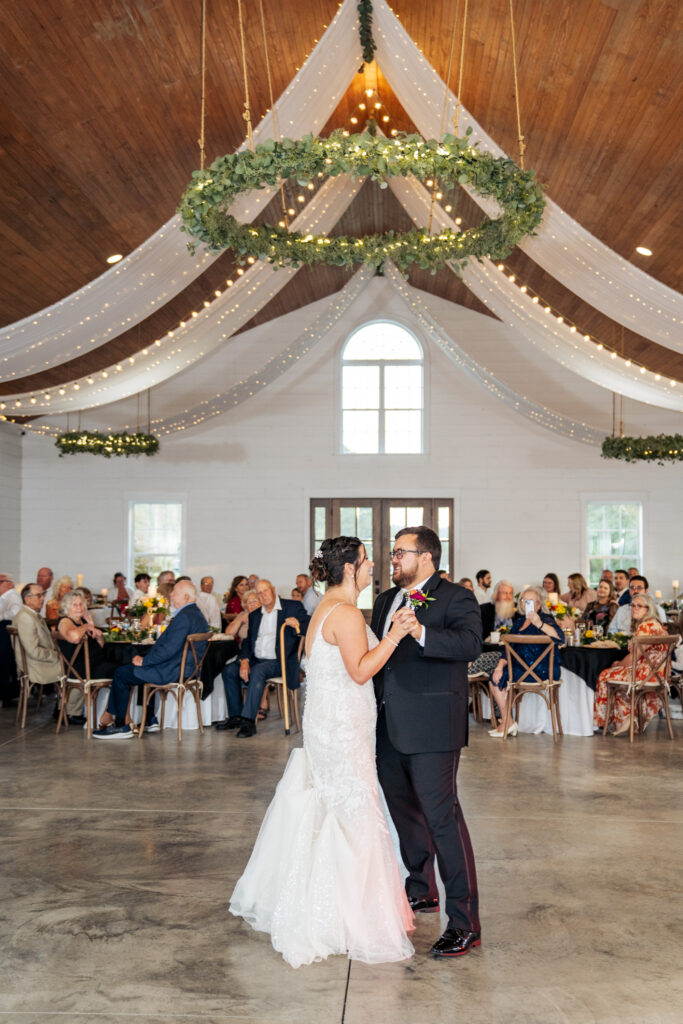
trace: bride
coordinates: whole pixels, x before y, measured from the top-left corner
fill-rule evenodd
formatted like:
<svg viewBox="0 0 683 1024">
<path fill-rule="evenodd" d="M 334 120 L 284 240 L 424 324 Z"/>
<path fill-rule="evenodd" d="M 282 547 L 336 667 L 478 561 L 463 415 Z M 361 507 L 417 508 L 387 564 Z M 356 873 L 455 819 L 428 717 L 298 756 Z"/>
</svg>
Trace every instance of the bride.
<svg viewBox="0 0 683 1024">
<path fill-rule="evenodd" d="M 308 667 L 303 727 L 303 749 L 293 750 L 262 824 L 251 858 L 233 893 L 229 909 L 258 930 L 269 932 L 275 949 L 295 968 L 340 953 L 369 964 L 410 958 L 414 950 L 406 932 L 413 930 L 413 917 L 379 795 L 375 761 L 376 704 L 371 678 L 389 659 L 398 643 L 414 623 L 414 613 L 405 607 L 398 612 L 387 635 L 379 643 L 356 606 L 359 593 L 371 582 L 373 565 L 357 537 L 326 539 L 311 565 L 313 580 L 328 583 L 327 591 L 314 613 L 306 637 Z"/>
</svg>

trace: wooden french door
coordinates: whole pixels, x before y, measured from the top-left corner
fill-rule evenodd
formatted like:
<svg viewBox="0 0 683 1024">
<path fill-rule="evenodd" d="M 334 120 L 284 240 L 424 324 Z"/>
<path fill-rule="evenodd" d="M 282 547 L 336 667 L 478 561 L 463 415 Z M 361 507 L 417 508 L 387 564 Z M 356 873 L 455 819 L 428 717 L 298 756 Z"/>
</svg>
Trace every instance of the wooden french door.
<svg viewBox="0 0 683 1024">
<path fill-rule="evenodd" d="M 370 611 L 377 595 L 391 586 L 391 567 L 390 554 L 396 532 L 406 527 L 424 525 L 434 529 L 442 543 L 441 568 L 447 569 L 452 578 L 453 568 L 453 499 L 432 498 L 416 499 L 398 498 L 394 499 L 376 498 L 327 498 L 310 500 L 311 555 L 318 549 L 325 538 L 342 535 L 359 537 L 375 565 L 373 586 L 360 594 L 359 605 L 366 612 Z"/>
</svg>

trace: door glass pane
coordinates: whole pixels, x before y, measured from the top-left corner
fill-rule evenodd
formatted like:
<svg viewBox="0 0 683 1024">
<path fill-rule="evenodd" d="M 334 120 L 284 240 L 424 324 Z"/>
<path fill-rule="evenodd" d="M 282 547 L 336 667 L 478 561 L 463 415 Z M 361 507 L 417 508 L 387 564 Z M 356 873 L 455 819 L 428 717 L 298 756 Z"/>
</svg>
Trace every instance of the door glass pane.
<svg viewBox="0 0 683 1024">
<path fill-rule="evenodd" d="M 442 540 L 442 551 L 440 564 L 440 568 L 449 571 L 450 563 L 450 545 L 448 540 Z"/>
<path fill-rule="evenodd" d="M 379 366 L 343 366 L 343 409 L 377 409 L 379 405 Z"/>
<path fill-rule="evenodd" d="M 386 409 L 422 409 L 422 366 L 397 366 L 387 365 L 385 369 L 384 384 L 384 403 Z"/>
<path fill-rule="evenodd" d="M 379 415 L 377 411 L 343 411 L 343 450 L 348 453 L 379 453 Z"/>
<path fill-rule="evenodd" d="M 314 510 L 314 532 L 316 540 L 325 538 L 326 528 L 326 510 L 324 506 L 317 506 Z"/>
<path fill-rule="evenodd" d="M 354 505 L 353 507 L 341 507 L 340 512 L 339 527 L 340 535 L 345 536 L 355 536 L 356 526 L 356 509 Z"/>
<path fill-rule="evenodd" d="M 403 411 L 386 411 L 385 416 L 385 443 L 384 448 L 386 453 L 420 453 L 422 449 L 422 416 L 420 410 L 407 410 Z"/>
<path fill-rule="evenodd" d="M 439 506 L 437 513 L 437 533 L 439 538 L 442 542 L 449 539 L 450 517 L 450 508 L 447 506 Z"/>
</svg>

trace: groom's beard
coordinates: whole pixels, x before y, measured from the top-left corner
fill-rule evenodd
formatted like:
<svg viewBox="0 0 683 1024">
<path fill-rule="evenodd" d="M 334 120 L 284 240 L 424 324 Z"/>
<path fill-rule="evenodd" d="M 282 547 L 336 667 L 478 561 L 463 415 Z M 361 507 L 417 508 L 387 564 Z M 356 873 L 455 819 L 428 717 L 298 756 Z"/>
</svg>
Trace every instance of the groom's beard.
<svg viewBox="0 0 683 1024">
<path fill-rule="evenodd" d="M 404 573 L 401 565 L 400 565 L 392 571 L 392 580 L 395 585 L 407 589 L 412 587 L 424 577 L 420 576 L 419 573 L 414 573 L 410 575 Z"/>
</svg>

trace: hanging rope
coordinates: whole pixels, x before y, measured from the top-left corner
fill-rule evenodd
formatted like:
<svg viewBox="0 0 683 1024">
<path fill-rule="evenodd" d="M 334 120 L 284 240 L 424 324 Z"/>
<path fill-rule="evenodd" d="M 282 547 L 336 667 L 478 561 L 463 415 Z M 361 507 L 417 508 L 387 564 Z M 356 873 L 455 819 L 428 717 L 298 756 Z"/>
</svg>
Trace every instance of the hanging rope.
<svg viewBox="0 0 683 1024">
<path fill-rule="evenodd" d="M 206 96 L 205 92 L 206 70 L 206 4 L 207 0 L 202 0 L 201 7 L 200 50 L 201 103 L 200 114 L 200 132 L 198 141 L 200 152 L 200 168 L 203 170 L 205 166 L 205 104 Z"/>
<path fill-rule="evenodd" d="M 247 130 L 247 142 L 249 147 L 253 152 L 254 148 L 250 108 L 247 68 L 246 50 L 244 32 L 242 5 L 242 0 L 238 0 L 238 12 L 243 73 L 245 98 L 243 118 L 246 122 Z"/>
<path fill-rule="evenodd" d="M 279 136 L 272 83 L 269 54 L 263 4 L 263 0 L 259 0 L 260 16 L 268 86 L 270 107 L 272 116 L 273 126 L 273 136 L 275 141 L 279 142 Z M 286 226 L 289 225 L 286 200 L 282 178 L 278 174 L 278 180 L 283 217 Z"/>
<path fill-rule="evenodd" d="M 517 123 L 519 154 L 519 164 L 520 168 L 524 169 L 524 153 L 526 148 L 522 132 L 519 99 L 519 93 L 517 67 L 516 42 L 515 37 L 513 11 L 513 0 L 509 0 L 510 18 L 512 49 L 514 81 L 514 91 Z"/>
<path fill-rule="evenodd" d="M 457 0 L 452 32 L 449 59 L 446 77 L 439 138 L 443 138 L 445 129 L 450 82 L 454 52 L 460 0 Z M 432 191 L 428 227 L 428 233 L 431 234 L 438 185 L 435 181 Z"/>
<path fill-rule="evenodd" d="M 147 431 L 148 435 L 151 434 L 151 390 L 149 387 L 147 390 Z"/>
<path fill-rule="evenodd" d="M 456 105 L 454 117 L 454 135 L 459 136 L 459 115 L 461 103 L 462 86 L 464 67 L 464 60 L 468 6 L 469 0 L 465 0 L 464 9 L 462 33 L 458 84 L 456 100 Z"/>
</svg>

